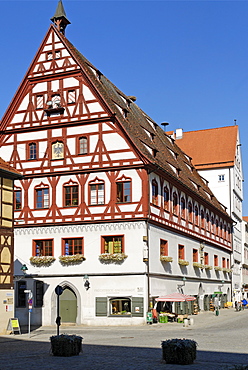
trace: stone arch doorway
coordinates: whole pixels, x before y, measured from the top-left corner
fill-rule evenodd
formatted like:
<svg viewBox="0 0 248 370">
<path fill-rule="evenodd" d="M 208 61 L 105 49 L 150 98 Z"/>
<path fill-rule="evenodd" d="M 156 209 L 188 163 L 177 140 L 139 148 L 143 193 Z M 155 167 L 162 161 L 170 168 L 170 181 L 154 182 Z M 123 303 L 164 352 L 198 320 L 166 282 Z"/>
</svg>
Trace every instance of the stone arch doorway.
<svg viewBox="0 0 248 370">
<path fill-rule="evenodd" d="M 77 299 L 76 295 L 73 290 L 69 287 L 65 285 L 63 292 L 60 297 L 60 309 L 61 323 L 76 323 L 77 315 Z"/>
</svg>

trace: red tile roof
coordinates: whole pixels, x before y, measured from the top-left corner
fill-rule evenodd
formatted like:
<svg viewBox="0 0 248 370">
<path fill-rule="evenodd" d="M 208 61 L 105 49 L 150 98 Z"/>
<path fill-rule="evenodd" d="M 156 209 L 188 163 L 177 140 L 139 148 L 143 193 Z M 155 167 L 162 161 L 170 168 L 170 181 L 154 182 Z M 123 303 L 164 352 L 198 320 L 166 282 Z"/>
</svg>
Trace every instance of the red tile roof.
<svg viewBox="0 0 248 370">
<path fill-rule="evenodd" d="M 0 157 L 0 174 L 1 172 L 2 171 L 9 172 L 11 176 L 12 177 L 13 177 L 17 178 L 22 176 L 21 173 L 14 168 L 10 166 L 10 164 L 6 162 Z"/>
<path fill-rule="evenodd" d="M 176 139 L 177 145 L 187 154 L 191 157 L 194 165 L 197 169 L 203 169 L 223 167 L 232 167 L 234 164 L 236 150 L 238 130 L 238 125 L 230 126 L 196 131 L 184 132 L 182 139 Z"/>
</svg>

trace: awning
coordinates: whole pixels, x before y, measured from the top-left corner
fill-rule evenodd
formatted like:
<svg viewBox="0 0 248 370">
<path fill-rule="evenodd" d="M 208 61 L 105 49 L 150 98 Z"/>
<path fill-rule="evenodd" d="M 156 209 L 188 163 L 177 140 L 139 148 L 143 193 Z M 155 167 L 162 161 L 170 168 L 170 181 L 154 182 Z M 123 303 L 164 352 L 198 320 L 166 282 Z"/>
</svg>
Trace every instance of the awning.
<svg viewBox="0 0 248 370">
<path fill-rule="evenodd" d="M 196 298 L 192 296 L 179 293 L 176 292 L 176 293 L 169 294 L 164 296 L 161 296 L 155 299 L 158 302 L 178 302 L 191 301 L 196 300 Z"/>
</svg>

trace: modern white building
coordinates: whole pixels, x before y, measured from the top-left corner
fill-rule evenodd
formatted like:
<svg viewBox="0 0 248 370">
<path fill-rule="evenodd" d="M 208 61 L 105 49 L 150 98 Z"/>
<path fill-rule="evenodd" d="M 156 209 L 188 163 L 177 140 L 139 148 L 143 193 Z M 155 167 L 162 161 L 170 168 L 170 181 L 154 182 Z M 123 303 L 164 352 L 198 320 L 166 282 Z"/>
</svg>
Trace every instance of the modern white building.
<svg viewBox="0 0 248 370">
<path fill-rule="evenodd" d="M 243 178 L 242 167 L 241 146 L 238 127 L 237 125 L 197 131 L 184 132 L 177 130 L 173 136 L 176 140 L 177 145 L 192 158 L 192 161 L 199 174 L 207 180 L 209 186 L 219 201 L 225 206 L 228 213 L 233 218 L 233 256 L 232 260 L 233 280 L 233 300 L 241 301 L 242 296 L 241 292 L 242 286 L 242 213 L 243 189 Z"/>
<path fill-rule="evenodd" d="M 146 313 L 154 303 L 156 297 L 182 289 L 185 293 L 195 295 L 200 309 L 209 309 L 209 302 L 215 293 L 221 291 L 221 301 L 231 300 L 231 285 L 230 262 L 232 247 L 232 220 L 194 167 L 190 159 L 160 127 L 135 104 L 135 97 L 127 96 L 114 85 L 69 42 L 65 35 L 65 29 L 69 23 L 60 0 L 50 26 L 19 88 L 1 122 L 1 143 L 0 154 L 23 174 L 23 179 L 15 183 L 15 274 L 19 276 L 16 285 L 16 315 L 22 324 L 26 323 L 28 308 L 24 290 L 31 290 L 33 294 L 32 324 L 54 325 L 57 314 L 55 287 L 59 285 L 64 289 L 60 299 L 60 313 L 63 323 L 99 325 L 115 325 L 142 324 L 146 322 Z M 21 276 L 20 268 L 24 264 L 28 266 L 27 276 Z M 187 308 L 177 307 L 179 311 Z"/>
</svg>

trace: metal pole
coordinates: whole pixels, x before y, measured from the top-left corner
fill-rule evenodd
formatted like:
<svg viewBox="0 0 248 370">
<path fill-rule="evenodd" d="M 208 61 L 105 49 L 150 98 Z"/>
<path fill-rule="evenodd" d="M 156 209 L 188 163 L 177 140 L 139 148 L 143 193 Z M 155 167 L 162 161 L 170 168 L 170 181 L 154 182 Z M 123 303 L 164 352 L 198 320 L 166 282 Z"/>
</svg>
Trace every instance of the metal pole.
<svg viewBox="0 0 248 370">
<path fill-rule="evenodd" d="M 60 326 L 59 317 L 59 295 L 57 295 L 57 320 L 58 318 L 57 323 L 57 336 L 59 336 L 59 324 Z"/>
<path fill-rule="evenodd" d="M 30 339 L 30 327 L 31 317 L 31 313 L 29 308 L 29 324 L 28 322 L 29 329 L 28 336 Z"/>
</svg>

